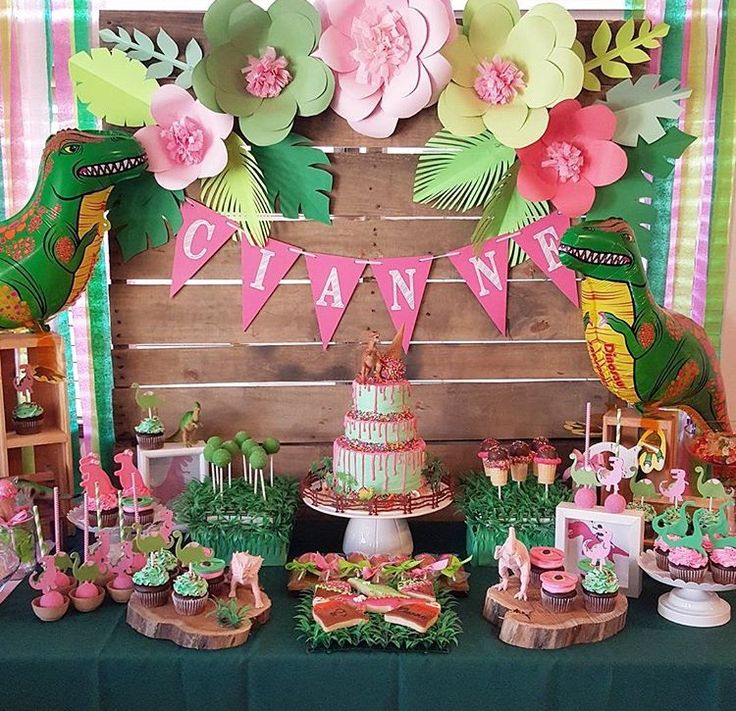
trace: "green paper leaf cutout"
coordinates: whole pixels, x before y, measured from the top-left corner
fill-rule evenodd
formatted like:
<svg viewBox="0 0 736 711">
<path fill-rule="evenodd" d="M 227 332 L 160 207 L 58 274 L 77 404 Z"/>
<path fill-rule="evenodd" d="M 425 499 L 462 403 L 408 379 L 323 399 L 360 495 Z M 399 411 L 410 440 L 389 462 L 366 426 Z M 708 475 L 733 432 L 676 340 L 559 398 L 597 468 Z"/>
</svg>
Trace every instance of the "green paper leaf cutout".
<svg viewBox="0 0 736 711">
<path fill-rule="evenodd" d="M 186 47 L 183 60 L 179 59 L 179 47 L 175 40 L 163 29 L 159 29 L 155 42 L 139 29 L 133 29 L 133 38 L 123 27 L 118 27 L 116 32 L 108 27 L 99 31 L 100 40 L 114 45 L 115 49 L 125 52 L 129 58 L 152 63 L 148 65 L 147 78 L 160 79 L 170 77 L 177 70 L 176 85 L 186 89 L 191 88 L 193 71 L 202 58 L 203 52 L 197 40 L 191 39 Z"/>
<path fill-rule="evenodd" d="M 659 23 L 653 27 L 648 20 L 641 21 L 637 34 L 634 19 L 628 19 L 619 29 L 611 46 L 612 34 L 611 29 L 607 21 L 602 21 L 593 36 L 591 43 L 591 47 L 594 57 L 584 63 L 586 75 L 598 67 L 605 76 L 621 79 L 631 77 L 630 71 L 626 65 L 640 63 L 648 61 L 650 55 L 641 48 L 653 49 L 660 46 L 660 39 L 668 34 L 670 26 L 665 23 Z M 587 80 L 587 88 L 594 85 L 593 80 Z"/>
<path fill-rule="evenodd" d="M 648 74 L 641 76 L 635 83 L 630 80 L 620 82 L 607 92 L 605 102 L 616 115 L 617 125 L 613 140 L 622 145 L 635 147 L 640 137 L 650 144 L 665 136 L 665 131 L 659 119 L 677 119 L 682 111 L 679 101 L 688 98 L 691 94 L 691 90 L 679 87 L 679 83 L 675 78 L 659 84 L 659 75 Z"/>
<path fill-rule="evenodd" d="M 500 144 L 491 132 L 485 131 L 473 137 L 456 136 L 446 130 L 442 130 L 432 136 L 425 146 L 432 151 L 419 156 L 416 168 L 413 201 L 419 203 L 428 203 L 439 209 L 455 210 L 464 212 L 486 203 L 495 187 L 515 158 L 514 150 Z"/>
<path fill-rule="evenodd" d="M 516 185 L 520 163 L 517 161 L 510 166 L 503 175 L 494 189 L 472 234 L 471 241 L 473 245 L 480 246 L 485 240 L 500 235 L 514 232 L 550 213 L 549 205 L 546 201 L 538 202 L 528 201 L 519 194 Z"/>
<path fill-rule="evenodd" d="M 201 200 L 207 206 L 239 222 L 245 231 L 249 242 L 262 247 L 266 242 L 270 229 L 269 215 L 271 211 L 263 175 L 255 157 L 243 140 L 233 132 L 225 141 L 228 154 L 228 161 L 224 170 L 215 177 L 202 179 L 201 184 Z"/>
<path fill-rule="evenodd" d="M 150 110 L 151 99 L 158 86 L 155 80 L 146 78 L 146 68 L 141 62 L 129 58 L 122 52 L 115 49 L 95 48 L 89 52 L 80 52 L 69 58 L 69 70 L 77 99 L 86 104 L 91 113 L 113 125 L 135 127 L 154 123 Z"/>
<path fill-rule="evenodd" d="M 259 146 L 253 145 L 251 149 L 261 169 L 271 205 L 288 218 L 297 218 L 301 212 L 305 218 L 330 224 L 330 199 L 329 194 L 333 186 L 333 175 L 320 166 L 330 166 L 330 160 L 323 151 L 312 146 L 310 140 L 292 132 L 281 142 L 267 146 Z"/>
<path fill-rule="evenodd" d="M 628 159 L 627 171 L 622 178 L 610 185 L 596 189 L 596 198 L 592 207 L 587 214 L 587 219 L 607 219 L 611 217 L 619 217 L 627 221 L 634 230 L 643 256 L 647 258 L 651 255 L 650 228 L 658 219 L 664 219 L 648 201 L 653 200 L 655 188 L 651 177 L 663 179 L 669 176 L 674 168 L 674 163 L 694 140 L 694 136 L 684 133 L 675 127 L 670 127 L 662 138 L 650 144 L 640 139 L 636 148 L 624 148 Z"/>
<path fill-rule="evenodd" d="M 118 242 L 123 258 L 126 262 L 149 247 L 158 247 L 167 243 L 171 236 L 177 232 L 182 223 L 181 208 L 184 198 L 184 191 L 170 191 L 157 184 L 153 173 L 147 172 L 137 178 L 122 182 L 114 186 L 108 201 L 108 219 L 111 224 L 110 233 Z"/>
</svg>

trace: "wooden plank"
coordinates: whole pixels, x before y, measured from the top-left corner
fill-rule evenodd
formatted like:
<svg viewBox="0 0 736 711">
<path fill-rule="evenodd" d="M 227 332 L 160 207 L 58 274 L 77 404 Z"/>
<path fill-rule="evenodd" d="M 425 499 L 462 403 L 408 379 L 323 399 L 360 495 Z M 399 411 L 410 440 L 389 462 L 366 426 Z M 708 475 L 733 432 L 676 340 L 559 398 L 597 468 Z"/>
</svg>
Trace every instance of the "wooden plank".
<svg viewBox="0 0 736 711">
<path fill-rule="evenodd" d="M 475 224 L 473 219 L 441 218 L 448 213 L 437 212 L 435 219 L 401 219 L 397 220 L 336 218 L 330 226 L 308 220 L 272 222 L 272 237 L 310 251 L 369 259 L 422 254 L 443 254 L 468 244 Z M 174 239 L 161 247 L 150 249 L 125 263 L 115 240 L 111 240 L 111 275 L 114 280 L 141 279 L 170 279 L 174 253 Z M 196 279 L 240 279 L 240 243 L 230 240 L 197 274 Z M 431 278 L 458 278 L 458 273 L 447 258 L 433 262 Z M 511 271 L 511 279 L 540 278 L 542 274 L 530 260 Z M 298 259 L 285 277 L 289 279 L 307 278 L 305 259 Z"/>
<path fill-rule="evenodd" d="M 341 147 L 365 147 L 382 149 L 394 146 L 414 147 L 423 146 L 434 133 L 442 128 L 437 118 L 435 107 L 430 107 L 411 119 L 400 121 L 396 133 L 387 139 L 374 139 L 355 133 L 345 121 L 330 110 L 316 117 L 296 120 L 295 131 L 311 138 L 319 145 Z M 198 39 L 203 46 L 207 45 L 202 28 L 202 12 L 173 12 L 159 13 L 148 11 L 107 10 L 100 12 L 100 28 L 122 26 L 131 32 L 136 27 L 154 38 L 161 26 L 177 41 L 182 50 L 191 37 Z M 587 49 L 600 20 L 586 19 L 578 21 L 578 38 Z M 599 75 L 602 85 L 601 92 L 583 92 L 580 98 L 582 103 L 588 104 L 600 99 L 610 86 L 618 81 Z M 633 77 L 637 78 L 648 71 L 648 63 L 630 66 Z M 614 34 L 623 22 L 614 20 L 609 22 Z"/>
<path fill-rule="evenodd" d="M 428 440 L 479 440 L 492 435 L 499 438 L 533 437 L 542 434 L 549 437 L 566 437 L 563 422 L 579 414 L 582 403 L 591 400 L 594 412 L 603 409 L 608 393 L 598 381 L 563 382 L 514 382 L 498 384 L 456 383 L 417 384 L 413 388 L 413 409 L 418 416 L 421 435 Z M 273 435 L 287 443 L 329 442 L 343 431 L 343 416 L 352 401 L 350 384 L 321 384 L 313 386 L 208 387 L 204 386 L 161 389 L 158 394 L 165 400 L 159 412 L 171 433 L 181 413 L 191 408 L 195 400 L 202 403 L 203 436 L 214 433 L 231 432 L 243 428 L 260 437 Z M 113 394 L 115 426 L 118 437 L 131 438 L 133 429 L 139 418 L 132 388 L 116 388 Z"/>
<path fill-rule="evenodd" d="M 319 342 L 310 288 L 307 284 L 280 285 L 246 333 L 241 330 L 241 288 L 237 285 L 190 285 L 170 300 L 168 286 L 113 284 L 110 288 L 112 335 L 114 345 L 165 343 L 170 344 Z M 462 283 L 431 283 L 427 287 L 414 336 L 414 341 L 505 340 L 504 336 L 497 330 L 466 285 Z M 509 284 L 508 317 L 510 339 L 582 339 L 582 327 L 579 312 L 551 282 L 517 282 Z M 394 331 L 385 306 L 375 284 L 367 282 L 359 284 L 335 335 L 334 342 L 356 343 L 367 327 L 375 328 L 386 336 Z"/>
<path fill-rule="evenodd" d="M 336 344 L 323 353 L 320 344 L 291 346 L 263 346 L 243 345 L 218 348 L 126 349 L 112 351 L 115 385 L 122 388 L 141 381 L 153 384 L 195 384 L 233 382 L 283 382 L 352 380 L 357 370 L 359 351 L 354 345 Z M 509 343 L 448 345 L 444 344 L 414 345 L 406 358 L 408 377 L 415 380 L 456 380 L 484 378 L 502 379 L 543 378 L 594 378 L 585 343 Z"/>
</svg>

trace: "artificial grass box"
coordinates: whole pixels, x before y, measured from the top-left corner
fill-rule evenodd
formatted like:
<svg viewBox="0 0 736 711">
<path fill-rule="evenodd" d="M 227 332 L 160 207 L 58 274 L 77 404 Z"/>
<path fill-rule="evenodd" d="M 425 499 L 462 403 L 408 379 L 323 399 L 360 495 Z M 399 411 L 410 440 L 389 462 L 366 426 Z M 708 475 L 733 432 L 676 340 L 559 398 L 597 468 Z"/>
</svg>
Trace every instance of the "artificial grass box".
<svg viewBox="0 0 736 711">
<path fill-rule="evenodd" d="M 568 487 L 558 480 L 546 490 L 531 474 L 524 483 L 511 482 L 501 488 L 501 496 L 488 477 L 482 472 L 472 472 L 462 479 L 455 499 L 459 510 L 464 514 L 466 522 L 466 544 L 467 554 L 472 556 L 471 564 L 475 566 L 487 566 L 496 564 L 494 556 L 495 547 L 505 541 L 510 526 L 514 526 L 517 538 L 527 546 L 553 546 L 555 535 L 555 510 L 558 503 L 571 500 L 572 492 Z"/>
<path fill-rule="evenodd" d="M 214 489 L 210 481 L 192 481 L 172 505 L 178 521 L 186 525 L 192 539 L 214 550 L 216 556 L 229 562 L 233 553 L 245 551 L 263 557 L 265 566 L 283 566 L 287 562 L 289 544 L 298 502 L 298 481 L 292 478 L 276 476 L 273 485 L 266 487 L 265 501 L 260 492 L 254 493 L 252 485 L 242 478 L 233 479 L 232 485 L 224 488 L 222 494 Z"/>
</svg>

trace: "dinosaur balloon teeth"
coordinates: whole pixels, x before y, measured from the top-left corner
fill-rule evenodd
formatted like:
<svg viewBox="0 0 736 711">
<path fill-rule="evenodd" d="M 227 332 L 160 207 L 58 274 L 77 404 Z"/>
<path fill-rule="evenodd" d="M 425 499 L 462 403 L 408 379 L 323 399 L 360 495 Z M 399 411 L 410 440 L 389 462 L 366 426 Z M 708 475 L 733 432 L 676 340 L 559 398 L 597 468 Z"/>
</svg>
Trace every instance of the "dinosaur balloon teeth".
<svg viewBox="0 0 736 711">
<path fill-rule="evenodd" d="M 631 264 L 633 260 L 627 255 L 610 253 L 572 247 L 564 244 L 559 244 L 559 251 L 564 252 L 583 262 L 593 264 L 599 264 L 611 266 L 621 266 Z"/>
<path fill-rule="evenodd" d="M 139 156 L 128 158 L 117 161 L 86 166 L 81 167 L 78 171 L 79 175 L 85 177 L 97 177 L 107 175 L 115 174 L 140 166 L 146 162 L 146 156 Z"/>
</svg>

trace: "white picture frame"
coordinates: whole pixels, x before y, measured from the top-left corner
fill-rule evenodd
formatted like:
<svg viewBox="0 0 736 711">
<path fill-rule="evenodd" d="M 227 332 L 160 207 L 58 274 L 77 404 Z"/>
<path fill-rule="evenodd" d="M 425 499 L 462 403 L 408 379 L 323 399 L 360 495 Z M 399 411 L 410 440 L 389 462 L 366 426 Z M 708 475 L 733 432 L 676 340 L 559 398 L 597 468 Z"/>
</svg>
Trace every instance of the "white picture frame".
<svg viewBox="0 0 736 711">
<path fill-rule="evenodd" d="M 628 509 L 621 513 L 612 513 L 599 506 L 588 509 L 580 508 L 573 503 L 565 502 L 557 506 L 555 524 L 555 546 L 565 552 L 565 568 L 568 572 L 581 574 L 577 563 L 585 557 L 581 551 L 584 540 L 594 541 L 596 532 L 600 533 L 604 529 L 611 532 L 613 547 L 610 556 L 619 579 L 621 591 L 628 597 L 637 597 L 641 594 L 642 572 L 638 564 L 638 560 L 643 548 L 645 526 L 643 512 Z"/>
<path fill-rule="evenodd" d="M 137 448 L 137 465 L 144 483 L 151 489 L 152 495 L 160 501 L 162 505 L 168 506 L 186 487 L 189 481 L 195 480 L 204 481 L 207 474 L 207 467 L 203 454 L 205 442 L 198 442 L 190 447 L 186 447 L 179 443 L 164 443 L 164 448 L 151 450 Z"/>
</svg>

